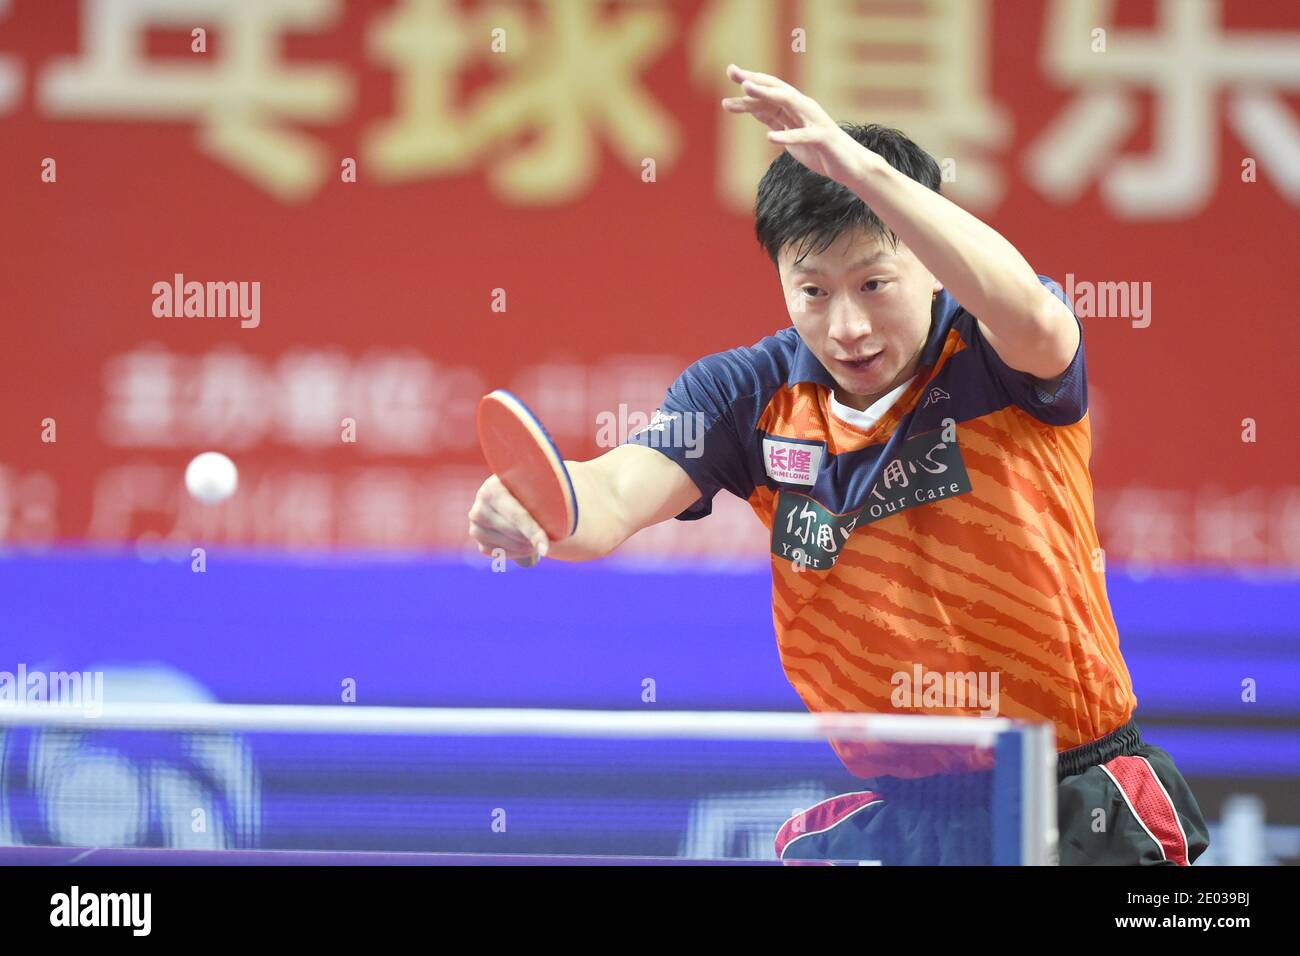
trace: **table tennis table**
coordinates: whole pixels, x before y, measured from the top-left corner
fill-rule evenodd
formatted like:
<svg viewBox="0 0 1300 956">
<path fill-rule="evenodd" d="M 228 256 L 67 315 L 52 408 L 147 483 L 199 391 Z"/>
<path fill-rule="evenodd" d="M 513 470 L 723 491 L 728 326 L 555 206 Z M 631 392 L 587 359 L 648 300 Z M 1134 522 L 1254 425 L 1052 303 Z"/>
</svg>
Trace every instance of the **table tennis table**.
<svg viewBox="0 0 1300 956">
<path fill-rule="evenodd" d="M 389 866 L 490 866 L 494 865 L 535 866 L 781 866 L 780 860 L 719 859 L 643 856 L 588 856 L 566 855 L 402 852 L 351 852 L 316 850 L 285 850 L 126 848 L 0 846 L 0 866 Z"/>
</svg>

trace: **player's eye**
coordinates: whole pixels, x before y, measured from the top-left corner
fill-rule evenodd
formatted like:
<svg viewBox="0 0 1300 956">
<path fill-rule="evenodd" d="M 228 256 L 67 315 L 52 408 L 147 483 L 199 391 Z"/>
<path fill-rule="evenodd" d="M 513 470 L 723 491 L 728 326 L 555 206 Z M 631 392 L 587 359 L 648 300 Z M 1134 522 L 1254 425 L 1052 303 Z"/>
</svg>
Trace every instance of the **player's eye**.
<svg viewBox="0 0 1300 956">
<path fill-rule="evenodd" d="M 804 286 L 800 291 L 806 294 L 810 298 L 815 298 L 814 293 L 822 291 L 818 287 L 808 286 Z"/>
<path fill-rule="evenodd" d="M 884 280 L 868 280 L 863 287 L 870 292 L 879 291 L 879 288 L 886 284 Z M 871 286 L 875 286 L 878 288 L 867 288 Z"/>
</svg>

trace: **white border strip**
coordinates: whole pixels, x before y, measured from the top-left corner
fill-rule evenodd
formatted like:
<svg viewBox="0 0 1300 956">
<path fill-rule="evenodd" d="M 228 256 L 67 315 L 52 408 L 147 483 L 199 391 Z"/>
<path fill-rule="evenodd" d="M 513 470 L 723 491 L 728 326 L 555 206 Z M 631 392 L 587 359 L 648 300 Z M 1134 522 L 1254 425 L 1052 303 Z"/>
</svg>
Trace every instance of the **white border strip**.
<svg viewBox="0 0 1300 956">
<path fill-rule="evenodd" d="M 884 714 L 665 711 L 656 712 L 538 709 L 432 708 L 193 703 L 103 705 L 94 709 L 49 703 L 19 704 L 0 702 L 0 726 L 21 726 L 163 730 L 368 734 L 405 734 L 447 736 L 539 736 L 761 740 L 835 740 L 992 747 L 998 734 L 1014 728 L 1010 719 Z"/>
<path fill-rule="evenodd" d="M 1059 835 L 1057 809 L 1057 757 L 1054 726 L 1049 723 L 1026 727 L 1020 736 L 1022 749 L 1021 784 L 1020 790 L 1021 808 L 1021 864 L 1026 865 L 1054 865 L 1059 863 Z"/>
</svg>

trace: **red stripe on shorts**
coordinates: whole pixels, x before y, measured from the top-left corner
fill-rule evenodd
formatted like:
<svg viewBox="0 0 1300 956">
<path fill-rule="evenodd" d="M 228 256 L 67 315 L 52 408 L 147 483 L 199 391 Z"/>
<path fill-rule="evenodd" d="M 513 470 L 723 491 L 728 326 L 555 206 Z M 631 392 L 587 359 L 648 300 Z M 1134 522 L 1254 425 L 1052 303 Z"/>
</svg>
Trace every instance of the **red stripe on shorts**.
<svg viewBox="0 0 1300 956">
<path fill-rule="evenodd" d="M 1147 760 L 1139 756 L 1120 756 L 1103 765 L 1101 769 L 1113 779 L 1138 821 L 1159 845 L 1164 858 L 1181 866 L 1189 866 L 1187 840 L 1172 800 Z"/>
<path fill-rule="evenodd" d="M 867 805 L 882 799 L 879 794 L 867 791 L 838 795 L 823 801 L 787 820 L 779 830 L 775 840 L 775 845 L 778 858 L 783 858 L 786 847 L 797 838 L 828 830 Z"/>
</svg>

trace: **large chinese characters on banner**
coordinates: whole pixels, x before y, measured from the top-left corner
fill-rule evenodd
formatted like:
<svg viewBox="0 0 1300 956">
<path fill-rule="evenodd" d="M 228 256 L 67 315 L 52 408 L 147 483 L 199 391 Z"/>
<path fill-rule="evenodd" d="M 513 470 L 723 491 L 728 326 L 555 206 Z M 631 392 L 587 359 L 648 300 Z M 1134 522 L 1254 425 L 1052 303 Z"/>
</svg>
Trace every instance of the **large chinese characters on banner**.
<svg viewBox="0 0 1300 956">
<path fill-rule="evenodd" d="M 1096 442 L 1093 469 L 1102 543 L 1111 559 L 1153 565 L 1300 565 L 1300 482 L 1295 465 L 1296 244 L 1300 182 L 1300 7 L 1191 0 L 859 3 L 830 0 L 641 0 L 457 3 L 446 0 L 92 0 L 0 3 L 0 184 L 3 194 L 3 373 L 0 377 L 0 543 L 207 541 L 274 549 L 441 549 L 464 545 L 467 507 L 485 471 L 475 446 L 473 406 L 490 387 L 512 388 L 541 414 L 567 457 L 591 457 L 645 423 L 679 370 L 700 355 L 753 342 L 789 323 L 774 272 L 752 238 L 753 190 L 775 153 L 757 123 L 721 111 L 727 62 L 785 76 L 841 119 L 899 126 L 940 160 L 947 194 L 993 224 L 1071 295 L 1085 326 Z M 746 505 L 721 501 L 709 521 L 659 525 L 630 543 L 639 552 L 763 556 L 768 542 Z M 241 467 L 241 493 L 218 509 L 190 503 L 178 479 L 188 457 L 209 447 L 227 452 Z"/>
</svg>

